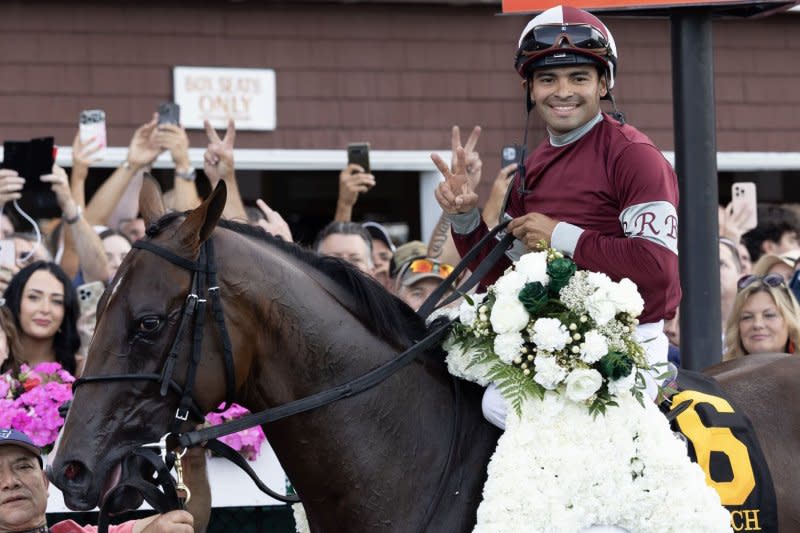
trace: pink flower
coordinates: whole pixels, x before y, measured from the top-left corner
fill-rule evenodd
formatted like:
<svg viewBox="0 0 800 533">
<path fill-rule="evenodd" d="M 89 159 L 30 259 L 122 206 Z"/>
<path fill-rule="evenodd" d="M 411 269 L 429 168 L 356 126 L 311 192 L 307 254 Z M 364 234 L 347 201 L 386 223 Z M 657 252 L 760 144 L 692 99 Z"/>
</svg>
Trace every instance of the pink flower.
<svg viewBox="0 0 800 533">
<path fill-rule="evenodd" d="M 260 454 L 261 448 L 266 439 L 261 427 L 257 427 L 247 429 L 237 433 L 221 437 L 220 440 L 243 455 L 247 459 L 251 461 L 256 460 Z M 206 420 L 213 425 L 217 425 L 229 420 L 236 419 L 251 413 L 248 410 L 237 404 L 232 404 L 230 408 L 220 413 L 210 413 L 206 416 Z"/>
</svg>

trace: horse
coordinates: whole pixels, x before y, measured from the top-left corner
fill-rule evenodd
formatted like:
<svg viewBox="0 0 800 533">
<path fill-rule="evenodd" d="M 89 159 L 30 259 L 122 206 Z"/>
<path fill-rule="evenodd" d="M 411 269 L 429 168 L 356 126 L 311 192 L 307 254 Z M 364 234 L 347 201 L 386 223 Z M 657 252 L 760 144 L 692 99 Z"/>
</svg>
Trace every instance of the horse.
<svg viewBox="0 0 800 533">
<path fill-rule="evenodd" d="M 169 351 L 182 334 L 179 319 L 193 279 L 188 269 L 198 261 L 205 242 L 213 242 L 219 286 L 234 364 L 226 368 L 224 341 L 212 333 L 203 336 L 194 385 L 196 409 L 206 413 L 228 397 L 225 381 L 233 382 L 233 400 L 256 412 L 337 387 L 395 358 L 428 333 L 423 322 L 412 310 L 354 269 L 334 258 L 324 258 L 247 227 L 219 220 L 226 200 L 223 182 L 198 208 L 185 215 L 165 215 L 158 188 L 148 180 L 142 188 L 140 208 L 149 228 L 147 241 L 172 255 L 172 260 L 144 248 L 130 252 L 98 305 L 97 326 L 83 376 L 157 375 L 168 365 Z M 436 353 L 428 353 L 366 392 L 263 426 L 266 436 L 303 502 L 312 531 L 432 531 L 467 532 L 473 528 L 489 459 L 500 432 L 482 419 L 480 387 L 463 382 L 461 400 L 456 402 L 450 378 Z M 100 503 L 118 475 L 120 460 L 142 444 L 157 441 L 174 426 L 181 399 L 154 380 L 110 380 L 86 381 L 75 393 L 50 474 L 72 509 L 87 510 Z M 800 446 L 800 414 L 793 401 L 800 392 L 800 358 L 784 356 L 751 356 L 709 369 L 754 424 L 771 471 L 778 500 L 779 521 L 784 531 L 800 530 L 800 492 L 796 488 L 800 473 L 792 455 Z M 189 350 L 181 350 L 174 365 L 179 390 L 188 384 L 183 375 L 193 357 Z M 135 498 L 129 494 L 112 502 L 120 508 L 136 506 Z M 190 420 L 180 428 L 191 429 Z"/>
<path fill-rule="evenodd" d="M 179 257 L 196 260 L 205 241 L 213 239 L 220 295 L 234 359 L 234 401 L 255 412 L 329 389 L 361 375 L 392 359 L 426 335 L 426 325 L 416 313 L 369 278 L 338 259 L 323 257 L 268 235 L 258 228 L 219 221 L 226 200 L 224 183 L 187 216 L 166 217 L 157 186 L 148 180 L 141 190 L 140 208 L 152 236 L 147 240 Z M 470 531 L 474 522 L 489 459 L 500 432 L 481 417 L 481 388 L 464 383 L 456 403 L 452 383 L 441 354 L 433 353 L 418 358 L 369 391 L 262 427 L 303 504 L 313 531 Z M 158 441 L 170 428 L 179 405 L 178 394 L 161 395 L 155 380 L 86 382 L 75 391 L 51 471 L 52 482 L 61 489 L 68 507 L 87 511 L 99 503 L 119 476 L 118 463 L 141 444 Z M 191 273 L 146 249 L 131 250 L 98 305 L 96 328 L 83 376 L 160 373 L 179 330 L 180 314 L 190 288 Z M 207 413 L 226 399 L 223 343 L 208 325 L 194 387 L 198 410 Z M 175 363 L 176 382 L 185 387 L 183 374 L 192 355 L 184 349 Z M 115 507 L 128 508 L 138 503 L 132 494 L 114 500 Z M 461 419 L 457 436 L 452 434 L 454 419 Z M 181 428 L 192 429 L 191 417 Z M 212 323 L 211 308 L 206 322 Z"/>
</svg>

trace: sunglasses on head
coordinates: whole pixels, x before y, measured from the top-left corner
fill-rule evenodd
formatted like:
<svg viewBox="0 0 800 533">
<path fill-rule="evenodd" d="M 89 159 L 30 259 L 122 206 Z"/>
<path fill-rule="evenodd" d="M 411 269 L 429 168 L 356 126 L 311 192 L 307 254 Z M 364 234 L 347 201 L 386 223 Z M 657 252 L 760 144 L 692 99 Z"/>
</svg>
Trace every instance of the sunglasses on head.
<svg viewBox="0 0 800 533">
<path fill-rule="evenodd" d="M 774 288 L 786 286 L 783 276 L 776 274 L 770 274 L 765 276 L 747 275 L 740 278 L 737 284 L 738 290 L 740 291 L 756 283 L 763 283 L 763 284 Z"/>
<path fill-rule="evenodd" d="M 414 273 L 433 273 L 444 279 L 451 274 L 454 269 L 453 266 L 445 263 L 441 263 L 428 259 L 420 258 L 412 261 L 409 265 L 407 272 Z"/>
<path fill-rule="evenodd" d="M 590 25 L 566 25 L 554 24 L 552 25 L 541 25 L 534 28 L 531 36 L 523 43 L 524 53 L 528 54 L 562 46 L 565 40 L 570 47 L 595 51 L 608 49 L 609 43 L 606 37 L 596 28 Z"/>
</svg>

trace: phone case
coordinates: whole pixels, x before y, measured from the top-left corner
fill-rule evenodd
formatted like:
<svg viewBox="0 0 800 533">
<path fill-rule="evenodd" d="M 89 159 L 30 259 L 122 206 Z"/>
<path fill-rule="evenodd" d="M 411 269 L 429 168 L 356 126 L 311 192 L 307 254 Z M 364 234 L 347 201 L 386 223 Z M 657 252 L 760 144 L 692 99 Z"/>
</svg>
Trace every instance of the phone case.
<svg viewBox="0 0 800 533">
<path fill-rule="evenodd" d="M 158 124 L 180 124 L 180 106 L 173 102 L 167 102 L 159 105 L 158 114 Z"/>
<path fill-rule="evenodd" d="M 757 202 L 756 185 L 752 182 L 737 182 L 732 184 L 731 193 L 731 215 L 738 213 L 744 210 L 748 211 L 747 219 L 744 221 L 742 229 L 748 231 L 757 227 Z"/>
<path fill-rule="evenodd" d="M 82 315 L 96 310 L 97 304 L 105 289 L 104 283 L 97 281 L 81 285 L 77 289 L 80 311 Z"/>
<path fill-rule="evenodd" d="M 365 173 L 370 173 L 369 148 L 369 143 L 352 143 L 347 146 L 348 160 L 348 164 L 356 164 L 362 166 Z"/>
<path fill-rule="evenodd" d="M 94 138 L 90 146 L 97 146 L 100 148 L 94 153 L 93 157 L 102 159 L 105 155 L 107 140 L 105 113 L 101 110 L 86 110 L 81 113 L 79 124 L 79 132 L 82 143 Z"/>
<path fill-rule="evenodd" d="M 504 168 L 509 165 L 513 163 L 519 163 L 520 149 L 515 143 L 514 145 L 510 145 L 504 146 L 501 155 L 501 168 Z"/>
<path fill-rule="evenodd" d="M 12 239 L 2 239 L 0 242 L 0 265 L 4 265 L 10 267 L 10 268 L 14 266 L 16 261 L 16 254 L 14 240 Z"/>
</svg>

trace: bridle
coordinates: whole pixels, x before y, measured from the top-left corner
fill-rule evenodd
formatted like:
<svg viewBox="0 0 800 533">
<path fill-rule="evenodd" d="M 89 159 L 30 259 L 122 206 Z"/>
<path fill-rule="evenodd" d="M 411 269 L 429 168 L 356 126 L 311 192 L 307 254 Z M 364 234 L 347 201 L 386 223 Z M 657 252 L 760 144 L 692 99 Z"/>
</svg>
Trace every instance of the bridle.
<svg viewBox="0 0 800 533">
<path fill-rule="evenodd" d="M 265 486 L 242 457 L 231 448 L 216 439 L 258 425 L 262 425 L 317 408 L 363 392 L 377 385 L 441 342 L 453 320 L 448 320 L 412 346 L 386 363 L 346 383 L 285 404 L 210 427 L 178 434 L 180 427 L 191 416 L 198 421 L 205 419 L 192 396 L 197 367 L 200 361 L 207 303 L 210 298 L 215 324 L 222 340 L 226 377 L 226 393 L 224 410 L 232 403 L 235 390 L 235 374 L 231 343 L 225 323 L 219 288 L 212 239 L 208 238 L 201 246 L 197 261 L 188 260 L 148 240 L 137 240 L 132 247 L 150 252 L 192 273 L 191 289 L 184 303 L 177 333 L 160 374 L 118 374 L 80 377 L 73 385 L 73 389 L 88 383 L 146 380 L 160 382 L 160 395 L 165 397 L 169 389 L 179 394 L 181 399 L 174 417 L 170 433 L 175 435 L 177 443 L 185 449 L 204 443 L 206 447 L 232 461 L 249 475 L 259 489 L 273 498 L 286 503 L 296 503 L 301 500 L 295 496 L 284 496 Z M 429 503 L 419 531 L 425 531 L 445 491 L 447 478 L 457 455 L 461 421 L 460 410 L 460 382 L 452 376 L 454 413 L 448 454 L 433 498 Z M 419 313 L 425 318 L 433 309 L 435 304 L 455 282 L 484 244 L 505 228 L 505 223 L 497 226 L 475 245 L 448 277 L 423 305 Z M 460 288 L 464 293 L 477 283 L 503 254 L 514 238 L 509 233 L 501 239 L 480 266 Z M 185 384 L 182 388 L 172 378 L 183 341 L 191 327 L 192 347 Z M 149 503 L 160 512 L 166 511 L 160 502 L 150 501 L 155 497 L 140 489 Z M 156 236 L 158 230 L 148 229 L 148 237 Z M 168 459 L 162 447 L 162 462 L 167 463 Z M 446 302 L 458 297 L 456 292 Z M 153 447 L 145 444 L 142 448 Z"/>
</svg>

